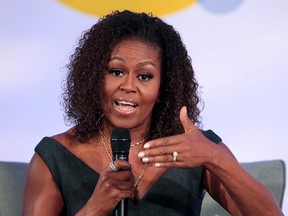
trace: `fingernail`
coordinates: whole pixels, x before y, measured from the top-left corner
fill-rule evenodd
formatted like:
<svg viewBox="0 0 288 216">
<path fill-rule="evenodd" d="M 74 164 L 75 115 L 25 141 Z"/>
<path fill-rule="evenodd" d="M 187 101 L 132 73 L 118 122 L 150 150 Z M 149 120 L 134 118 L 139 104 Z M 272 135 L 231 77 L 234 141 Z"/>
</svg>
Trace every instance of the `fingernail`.
<svg viewBox="0 0 288 216">
<path fill-rule="evenodd" d="M 147 144 L 144 144 L 143 148 L 145 149 L 149 149 L 150 148 L 150 144 L 149 143 L 145 143 Z"/>
<path fill-rule="evenodd" d="M 145 157 L 144 156 L 144 152 L 142 151 L 138 153 L 138 157 L 141 158 Z"/>
<path fill-rule="evenodd" d="M 156 167 L 160 167 L 160 163 L 155 163 L 154 166 Z"/>
<path fill-rule="evenodd" d="M 143 159 L 142 157 L 142 162 L 147 163 L 149 161 L 148 157 L 144 157 Z"/>
</svg>

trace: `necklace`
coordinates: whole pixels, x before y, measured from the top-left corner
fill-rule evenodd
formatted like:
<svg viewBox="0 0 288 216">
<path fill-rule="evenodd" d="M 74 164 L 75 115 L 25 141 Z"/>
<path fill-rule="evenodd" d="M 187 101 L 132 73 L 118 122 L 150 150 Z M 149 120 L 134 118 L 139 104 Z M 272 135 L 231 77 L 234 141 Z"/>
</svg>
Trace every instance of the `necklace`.
<svg viewBox="0 0 288 216">
<path fill-rule="evenodd" d="M 104 139 L 105 137 L 101 130 L 99 128 L 99 132 L 102 144 L 103 144 L 105 151 L 107 155 L 111 162 L 112 160 L 113 162 L 112 156 L 109 151 Z M 143 177 L 146 165 L 147 164 L 143 164 L 139 175 L 135 183 L 134 182 L 134 187 L 137 187 L 142 178 Z M 107 141 L 107 138 L 106 139 Z"/>
<path fill-rule="evenodd" d="M 143 143 L 147 140 L 147 137 L 144 138 L 144 139 L 140 141 L 133 144 L 130 144 L 130 147 L 134 147 L 139 145 Z M 105 141 L 106 139 L 110 144 L 110 139 L 107 138 L 101 130 L 99 127 L 99 133 L 104 139 L 105 137 Z"/>
</svg>

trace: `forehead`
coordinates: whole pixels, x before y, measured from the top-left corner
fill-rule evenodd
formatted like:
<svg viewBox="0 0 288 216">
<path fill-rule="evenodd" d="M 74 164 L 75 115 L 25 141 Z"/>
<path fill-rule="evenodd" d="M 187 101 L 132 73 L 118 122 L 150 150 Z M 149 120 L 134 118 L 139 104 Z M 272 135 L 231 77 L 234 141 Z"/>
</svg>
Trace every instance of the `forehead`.
<svg viewBox="0 0 288 216">
<path fill-rule="evenodd" d="M 127 38 L 129 39 L 124 39 L 117 43 L 116 44 L 113 48 L 111 55 L 115 54 L 124 49 L 130 49 L 131 51 L 135 50 L 135 51 L 140 49 L 152 52 L 157 53 L 160 58 L 161 50 L 161 48 L 157 45 L 147 41 L 141 39 L 135 38 Z"/>
</svg>

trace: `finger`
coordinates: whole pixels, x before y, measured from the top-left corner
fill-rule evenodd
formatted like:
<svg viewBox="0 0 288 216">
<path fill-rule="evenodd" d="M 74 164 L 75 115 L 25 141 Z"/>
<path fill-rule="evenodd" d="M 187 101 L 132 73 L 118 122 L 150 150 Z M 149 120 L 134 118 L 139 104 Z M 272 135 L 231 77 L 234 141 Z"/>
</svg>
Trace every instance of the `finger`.
<svg viewBox="0 0 288 216">
<path fill-rule="evenodd" d="M 117 181 L 113 181 L 113 186 L 119 190 L 129 190 L 134 191 L 134 180 L 133 182 L 131 181 L 121 181 L 115 180 Z"/>
<path fill-rule="evenodd" d="M 116 181 L 111 181 L 109 186 L 108 187 L 106 183 L 105 185 L 106 187 L 105 194 L 109 195 L 110 197 L 114 199 L 119 200 L 126 198 L 130 198 L 133 199 L 135 194 L 135 187 L 132 185 L 130 188 L 128 184 L 121 183 Z"/>
<path fill-rule="evenodd" d="M 121 185 L 123 181 L 124 182 L 127 182 L 133 186 L 135 183 L 135 179 L 131 169 L 127 170 L 118 169 L 120 170 L 118 171 L 113 171 L 109 164 L 108 170 L 106 176 L 105 174 L 106 179 L 112 179 L 110 180 L 119 182 L 117 184 Z"/>
<path fill-rule="evenodd" d="M 126 198 L 132 198 L 133 200 L 135 193 L 135 186 L 134 188 L 135 180 L 132 172 L 125 171 L 121 171 L 119 172 L 111 174 L 114 176 L 114 179 L 110 179 L 110 183 L 112 187 L 118 191 L 119 197 L 117 197 L 123 199 Z"/>
<path fill-rule="evenodd" d="M 117 181 L 125 181 L 129 182 L 127 181 L 134 183 L 134 177 L 132 171 L 129 170 L 129 171 L 124 170 L 123 172 L 121 169 L 121 171 L 110 173 L 109 172 L 109 177 Z"/>
<path fill-rule="evenodd" d="M 156 142 L 150 143 L 151 145 L 150 147 L 146 149 L 139 152 L 138 154 L 138 158 L 144 163 L 150 162 L 150 159 L 147 158 L 157 157 L 159 157 L 158 156 L 166 161 L 168 161 L 168 157 L 171 160 L 172 155 L 175 150 L 176 147 L 173 145 L 171 144 L 179 144 L 179 139 L 174 139 L 176 140 L 175 143 L 172 141 L 171 143 L 170 141 L 168 145 L 163 145 L 163 143 L 162 142 L 159 146 L 159 142 Z M 158 159 L 157 162 L 159 161 Z"/>
<path fill-rule="evenodd" d="M 175 136 L 166 137 L 153 140 L 149 141 L 148 142 L 144 144 L 143 148 L 146 149 L 150 149 L 159 148 L 163 149 L 160 151 L 164 151 L 166 147 L 167 147 L 178 144 L 181 140 L 181 136 L 179 135 L 173 135 Z"/>
<path fill-rule="evenodd" d="M 131 170 L 131 164 L 128 162 L 124 160 L 115 160 L 114 162 L 113 160 L 114 167 L 113 169 L 113 165 L 109 163 L 108 168 L 109 172 L 117 172 L 116 169 L 118 169 L 118 171 L 123 170 Z"/>
<path fill-rule="evenodd" d="M 158 163 L 166 163 L 177 162 L 175 161 L 174 160 L 173 153 L 169 153 L 171 154 L 163 154 L 152 157 L 150 157 L 146 156 L 142 158 L 142 162 L 151 164 Z M 181 158 L 177 157 L 177 161 L 181 161 Z"/>
<path fill-rule="evenodd" d="M 185 132 L 189 132 L 188 131 L 193 129 L 197 129 L 195 125 L 193 123 L 189 118 L 187 112 L 187 107 L 185 106 L 183 106 L 180 111 L 180 120 L 185 131 Z"/>
<path fill-rule="evenodd" d="M 135 196 L 135 190 L 117 190 L 116 193 L 117 198 L 116 199 L 120 201 L 122 199 L 124 199 L 129 198 L 133 200 Z"/>
<path fill-rule="evenodd" d="M 165 163 L 157 162 L 154 164 L 154 167 L 159 168 L 170 168 L 181 167 L 185 167 L 185 163 L 183 162 L 169 162 Z"/>
<path fill-rule="evenodd" d="M 160 167 L 165 168 L 180 167 L 184 167 L 186 166 L 185 162 L 181 160 L 181 158 L 180 153 L 174 161 L 174 158 L 172 154 L 170 155 L 165 155 L 153 157 L 148 157 L 147 160 L 148 161 L 147 164 L 153 164 L 153 166 L 158 168 Z M 144 157 L 143 159 L 145 160 Z"/>
<path fill-rule="evenodd" d="M 111 173 L 103 171 L 101 174 L 99 181 L 98 180 L 99 185 L 97 184 L 101 189 L 102 191 L 106 191 L 105 193 L 111 192 L 112 193 L 117 192 L 117 194 L 122 192 L 122 190 L 124 194 L 128 194 L 127 193 L 128 190 L 130 194 L 129 196 L 135 192 L 135 186 L 134 188 L 135 180 L 133 174 L 131 176 L 130 172 L 128 176 L 127 173 L 129 171 L 122 171 Z M 131 177 L 126 177 L 129 176 Z"/>
</svg>

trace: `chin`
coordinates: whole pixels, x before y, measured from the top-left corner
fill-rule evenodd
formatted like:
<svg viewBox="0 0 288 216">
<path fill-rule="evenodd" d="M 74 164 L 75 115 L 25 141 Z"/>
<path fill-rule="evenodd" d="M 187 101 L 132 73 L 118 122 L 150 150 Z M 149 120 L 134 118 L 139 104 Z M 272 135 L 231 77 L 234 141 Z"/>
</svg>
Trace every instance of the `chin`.
<svg viewBox="0 0 288 216">
<path fill-rule="evenodd" d="M 147 129 L 147 125 L 149 128 L 150 122 L 151 120 L 148 118 L 143 119 L 132 117 L 134 118 L 127 118 L 127 115 L 125 118 L 121 118 L 113 116 L 109 116 L 111 117 L 109 119 L 105 119 L 108 126 L 110 125 L 110 127 L 115 128 L 128 128 L 126 129 L 140 128 Z"/>
<path fill-rule="evenodd" d="M 131 121 L 132 120 L 126 119 L 122 119 L 124 120 L 118 119 L 110 119 L 110 121 L 108 121 L 108 125 L 109 125 L 114 128 L 125 128 L 129 129 L 135 127 L 136 124 Z"/>
<path fill-rule="evenodd" d="M 113 124 L 111 125 L 115 128 L 125 128 L 130 129 L 135 127 L 136 126 L 130 123 L 116 123 L 118 124 Z"/>
</svg>

